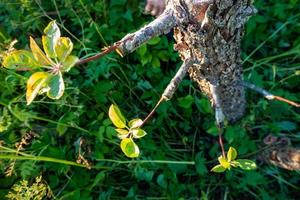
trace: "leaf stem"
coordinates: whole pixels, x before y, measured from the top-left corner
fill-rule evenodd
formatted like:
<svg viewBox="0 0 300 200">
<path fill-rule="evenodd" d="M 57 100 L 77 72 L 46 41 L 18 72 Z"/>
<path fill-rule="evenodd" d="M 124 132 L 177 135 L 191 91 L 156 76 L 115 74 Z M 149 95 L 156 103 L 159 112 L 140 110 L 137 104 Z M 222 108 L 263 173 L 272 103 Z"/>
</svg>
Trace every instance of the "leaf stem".
<svg viewBox="0 0 300 200">
<path fill-rule="evenodd" d="M 98 59 L 114 51 L 118 48 L 119 45 L 115 44 L 106 48 L 101 52 L 96 54 L 96 55 L 83 59 L 81 59 L 75 64 L 78 65 L 85 64 L 85 63 L 93 61 Z"/>
<path fill-rule="evenodd" d="M 110 46 L 106 47 L 105 47 L 102 49 L 103 51 L 96 54 L 96 55 L 89 57 L 88 57 L 84 59 L 80 59 L 75 65 L 79 65 L 83 64 L 99 59 L 108 54 L 114 51 L 117 51 L 122 56 L 123 56 L 118 49 L 123 43 L 127 42 L 127 41 L 132 39 L 132 37 L 128 37 L 124 39 L 117 42 Z"/>
<path fill-rule="evenodd" d="M 224 148 L 223 140 L 222 136 L 223 132 L 223 128 L 221 126 L 217 125 L 219 137 L 219 143 L 221 148 L 222 154 L 223 157 L 226 158 L 226 156 Z"/>
<path fill-rule="evenodd" d="M 166 164 L 171 164 L 188 165 L 195 165 L 195 162 L 193 161 L 180 161 L 164 160 L 135 160 L 123 161 L 111 159 L 96 159 L 96 161 L 101 162 L 108 162 L 120 164 L 124 164 L 141 163 L 147 163 Z"/>
</svg>

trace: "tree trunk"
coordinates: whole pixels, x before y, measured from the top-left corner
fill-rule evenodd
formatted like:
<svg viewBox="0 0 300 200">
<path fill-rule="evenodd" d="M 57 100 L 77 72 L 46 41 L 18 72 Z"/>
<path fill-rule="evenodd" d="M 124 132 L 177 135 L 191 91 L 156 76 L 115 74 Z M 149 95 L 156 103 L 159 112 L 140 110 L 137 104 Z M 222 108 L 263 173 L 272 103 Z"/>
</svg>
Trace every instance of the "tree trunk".
<svg viewBox="0 0 300 200">
<path fill-rule="evenodd" d="M 198 84 L 201 90 L 211 101 L 214 106 L 216 106 L 213 97 L 211 86 L 214 86 L 216 94 L 219 98 L 220 106 L 225 116 L 230 122 L 234 122 L 241 118 L 244 114 L 246 105 L 244 89 L 242 84 L 243 76 L 243 70 L 241 65 L 240 50 L 240 45 L 244 30 L 244 25 L 250 16 L 255 13 L 255 9 L 248 0 L 217 0 L 213 1 L 189 0 L 169 0 L 167 5 L 173 7 L 177 19 L 182 20 L 181 23 L 177 23 L 174 33 L 174 37 L 177 43 L 174 48 L 180 53 L 182 61 L 190 57 L 194 58 L 195 63 L 189 70 L 190 77 Z"/>
<path fill-rule="evenodd" d="M 192 66 L 188 66 L 190 76 L 199 86 L 202 92 L 211 100 L 212 104 L 216 109 L 216 120 L 223 121 L 224 115 L 231 122 L 235 122 L 243 116 L 246 105 L 243 82 L 243 75 L 240 54 L 240 44 L 243 36 L 244 26 L 250 16 L 254 14 L 256 10 L 251 4 L 250 0 L 167 0 L 167 5 L 163 14 L 146 26 L 132 34 L 129 34 L 116 44 L 122 55 L 130 53 L 153 37 L 167 33 L 174 27 L 174 37 L 177 42 L 174 47 L 179 53 L 182 60 L 186 63 L 192 62 Z M 168 95 L 165 99 L 170 99 L 174 92 L 176 87 L 185 74 L 184 67 L 171 84 L 172 90 L 165 91 Z"/>
</svg>

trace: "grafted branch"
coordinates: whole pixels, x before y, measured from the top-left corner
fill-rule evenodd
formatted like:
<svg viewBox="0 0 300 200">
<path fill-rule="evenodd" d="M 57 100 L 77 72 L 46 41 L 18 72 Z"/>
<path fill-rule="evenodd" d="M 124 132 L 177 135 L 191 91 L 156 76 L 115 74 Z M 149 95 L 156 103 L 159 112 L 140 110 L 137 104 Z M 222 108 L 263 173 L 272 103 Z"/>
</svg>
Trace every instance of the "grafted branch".
<svg viewBox="0 0 300 200">
<path fill-rule="evenodd" d="M 118 51 L 121 55 L 122 56 L 127 55 L 127 54 L 132 52 L 143 44 L 145 43 L 154 37 L 158 36 L 162 34 L 166 34 L 171 31 L 171 30 L 175 25 L 176 27 L 176 22 L 175 18 L 171 9 L 166 9 L 162 15 L 161 15 L 156 19 L 144 27 L 137 31 L 133 33 L 127 35 L 122 39 L 111 46 L 107 47 L 104 48 L 103 51 L 93 56 L 84 59 L 80 59 L 76 64 L 76 65 L 80 65 L 88 62 L 96 60 L 114 51 Z"/>
</svg>

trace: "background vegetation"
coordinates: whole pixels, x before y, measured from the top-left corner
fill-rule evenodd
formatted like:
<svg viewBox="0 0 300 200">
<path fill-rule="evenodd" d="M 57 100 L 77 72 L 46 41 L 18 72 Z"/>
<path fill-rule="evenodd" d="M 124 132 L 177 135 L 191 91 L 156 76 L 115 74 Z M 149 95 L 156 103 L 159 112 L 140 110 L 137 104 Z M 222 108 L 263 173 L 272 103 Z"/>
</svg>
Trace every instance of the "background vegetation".
<svg viewBox="0 0 300 200">
<path fill-rule="evenodd" d="M 127 118 L 144 118 L 153 107 L 180 64 L 177 54 L 173 49 L 171 35 L 154 39 L 130 55 L 122 58 L 113 53 L 100 60 L 82 66 L 74 67 L 65 77 L 67 87 L 63 97 L 56 102 L 40 96 L 28 107 L 25 101 L 25 87 L 29 72 L 13 72 L 0 67 L 0 142 L 6 149 L 0 148 L 0 199 L 4 199 L 15 183 L 26 180 L 25 184 L 41 190 L 40 195 L 44 195 L 47 188 L 49 198 L 62 199 L 183 199 L 300 199 L 300 173 L 284 170 L 263 163 L 257 159 L 258 170 L 247 172 L 236 170 L 220 174 L 210 173 L 209 169 L 217 163 L 216 157 L 220 154 L 214 122 L 214 118 L 209 102 L 199 91 L 196 85 L 187 78 L 183 81 L 174 98 L 161 106 L 153 119 L 144 128 L 149 134 L 138 142 L 142 154 L 138 159 L 130 160 L 121 152 L 118 139 L 107 114 L 109 106 L 114 102 L 120 107 Z M 98 52 L 101 48 L 114 42 L 153 19 L 143 14 L 144 2 L 136 0 L 58 0 L 0 0 L 0 41 L 2 52 L 13 39 L 19 39 L 16 48 L 24 48 L 29 42 L 29 36 L 40 38 L 43 30 L 50 20 L 56 19 L 64 35 L 70 37 L 75 45 L 74 53 L 81 57 Z M 245 72 L 244 78 L 277 94 L 295 101 L 300 99 L 299 87 L 300 83 L 300 8 L 298 0 L 274 1 L 257 0 L 255 4 L 259 12 L 248 22 L 242 49 L 242 55 Z M 299 110 L 280 102 L 269 102 L 255 93 L 247 92 L 248 103 L 247 114 L 239 123 L 229 126 L 224 136 L 227 150 L 230 146 L 236 147 L 243 158 L 256 159 L 264 145 L 262 139 L 267 135 L 288 136 L 294 145 L 300 144 L 299 118 Z M 18 150 L 26 156 L 26 160 L 14 160 L 16 146 L 25 136 L 29 136 Z M 13 175 L 8 177 L 4 176 L 9 172 Z"/>
</svg>

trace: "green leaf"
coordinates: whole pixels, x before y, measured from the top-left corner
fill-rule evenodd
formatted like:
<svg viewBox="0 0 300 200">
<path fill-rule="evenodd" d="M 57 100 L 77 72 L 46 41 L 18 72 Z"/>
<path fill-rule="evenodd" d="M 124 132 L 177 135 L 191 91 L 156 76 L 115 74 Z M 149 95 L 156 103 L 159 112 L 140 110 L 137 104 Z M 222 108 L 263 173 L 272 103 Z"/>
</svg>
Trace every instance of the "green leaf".
<svg viewBox="0 0 300 200">
<path fill-rule="evenodd" d="M 225 168 L 221 165 L 218 165 L 214 166 L 211 170 L 212 172 L 221 173 L 225 171 L 227 169 Z"/>
<path fill-rule="evenodd" d="M 50 77 L 48 82 L 47 83 L 49 88 L 50 88 L 48 92 L 47 91 L 47 96 L 52 99 L 58 99 L 63 95 L 65 87 L 61 72 L 59 72 L 59 73 Z"/>
<path fill-rule="evenodd" d="M 197 173 L 201 176 L 205 175 L 208 171 L 207 170 L 206 163 L 207 163 L 205 158 L 203 154 L 204 154 L 202 151 L 201 153 L 197 153 L 195 159 L 196 169 Z"/>
<path fill-rule="evenodd" d="M 132 119 L 128 124 L 129 127 L 132 128 L 136 128 L 142 125 L 143 121 L 144 120 L 138 119 Z"/>
<path fill-rule="evenodd" d="M 125 129 L 115 129 L 115 131 L 119 134 L 117 135 L 119 139 L 124 139 L 128 137 L 129 133 L 129 131 Z"/>
<path fill-rule="evenodd" d="M 161 39 L 160 37 L 155 37 L 153 38 L 146 43 L 150 45 L 155 45 L 159 43 Z"/>
<path fill-rule="evenodd" d="M 42 65 L 51 65 L 51 61 L 50 60 L 39 47 L 36 43 L 32 37 L 30 37 L 30 47 L 32 51 L 34 57 L 36 61 L 37 61 Z"/>
<path fill-rule="evenodd" d="M 211 135 L 216 136 L 218 136 L 219 132 L 217 126 L 214 124 L 213 126 L 209 128 L 206 132 Z"/>
<path fill-rule="evenodd" d="M 178 105 L 183 108 L 187 109 L 191 107 L 194 102 L 194 97 L 190 95 L 187 95 L 187 96 L 179 98 L 178 99 Z"/>
<path fill-rule="evenodd" d="M 31 104 L 31 103 L 38 94 L 41 89 L 46 87 L 46 82 L 51 74 L 44 72 L 36 72 L 28 79 L 27 84 L 26 97 L 27 105 Z"/>
<path fill-rule="evenodd" d="M 220 164 L 221 164 L 225 169 L 230 168 L 230 163 L 226 160 L 227 159 L 222 156 L 221 155 L 218 159 Z"/>
<path fill-rule="evenodd" d="M 35 61 L 33 54 L 31 52 L 24 50 L 18 50 L 10 53 L 6 56 L 5 56 L 3 61 L 2 64 L 5 68 L 13 69 L 28 68 L 37 68 L 42 66 L 42 65 Z"/>
<path fill-rule="evenodd" d="M 231 147 L 230 147 L 227 153 L 227 158 L 228 162 L 232 162 L 231 161 L 236 159 L 237 155 L 237 152 L 235 148 Z"/>
<path fill-rule="evenodd" d="M 48 25 L 44 30 L 44 36 L 42 36 L 42 41 L 44 50 L 48 56 L 52 58 L 56 58 L 57 56 L 56 51 L 55 53 L 55 48 L 58 41 L 61 35 L 60 30 L 55 21 L 51 21 Z"/>
<path fill-rule="evenodd" d="M 239 167 L 239 163 L 235 160 L 230 162 L 231 166 L 235 167 Z"/>
<path fill-rule="evenodd" d="M 113 105 L 111 105 L 109 109 L 109 117 L 113 124 L 118 128 L 125 128 L 126 126 L 126 122 L 125 118 L 122 114 L 118 107 L 119 106 Z"/>
<path fill-rule="evenodd" d="M 63 65 L 62 70 L 63 72 L 67 72 L 70 71 L 73 66 L 75 66 L 76 62 L 80 59 L 76 56 L 71 55 L 67 57 L 62 64 Z"/>
<path fill-rule="evenodd" d="M 60 37 L 57 41 L 57 42 L 55 46 L 55 50 L 57 57 L 58 58 L 60 62 L 64 62 L 67 57 L 69 56 L 73 49 L 73 44 L 71 40 L 67 37 Z"/>
<path fill-rule="evenodd" d="M 133 158 L 138 157 L 140 152 L 139 153 L 139 149 L 138 146 L 134 143 L 132 139 L 128 138 L 126 138 L 122 140 L 120 145 L 122 150 L 127 157 Z"/>
<path fill-rule="evenodd" d="M 141 138 L 145 136 L 146 135 L 148 134 L 142 129 L 133 129 L 132 132 L 134 138 Z"/>
<path fill-rule="evenodd" d="M 244 170 L 253 170 L 257 168 L 256 163 L 254 161 L 245 159 L 237 159 L 236 162 L 240 165 L 238 166 Z"/>
</svg>

